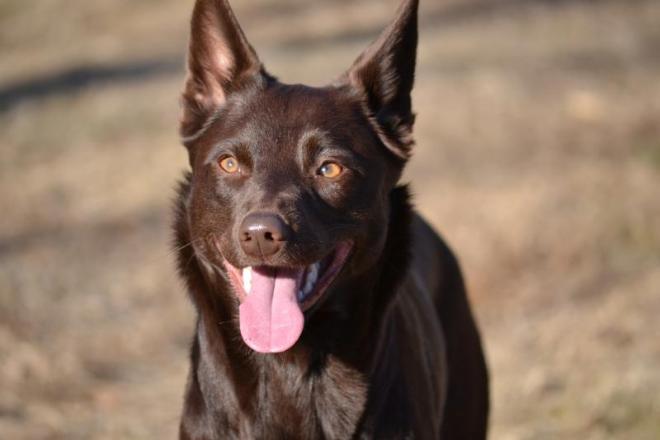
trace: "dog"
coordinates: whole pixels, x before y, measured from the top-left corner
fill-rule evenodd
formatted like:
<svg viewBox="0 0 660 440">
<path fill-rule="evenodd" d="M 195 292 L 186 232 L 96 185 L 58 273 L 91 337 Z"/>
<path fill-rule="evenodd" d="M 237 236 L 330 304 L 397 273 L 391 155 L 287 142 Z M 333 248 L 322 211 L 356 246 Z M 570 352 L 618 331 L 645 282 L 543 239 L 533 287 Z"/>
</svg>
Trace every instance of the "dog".
<svg viewBox="0 0 660 440">
<path fill-rule="evenodd" d="M 411 103 L 416 61 L 418 0 L 403 0 L 394 20 L 344 74 L 325 88 L 283 84 L 266 71 L 244 34 L 226 0 L 197 0 L 192 16 L 186 80 L 182 96 L 181 137 L 188 152 L 191 169 L 179 185 L 174 226 L 179 271 L 197 313 L 180 428 L 180 439 L 485 439 L 489 407 L 487 366 L 457 261 L 442 240 L 412 208 L 408 187 L 398 183 L 412 150 L 414 116 Z"/>
</svg>

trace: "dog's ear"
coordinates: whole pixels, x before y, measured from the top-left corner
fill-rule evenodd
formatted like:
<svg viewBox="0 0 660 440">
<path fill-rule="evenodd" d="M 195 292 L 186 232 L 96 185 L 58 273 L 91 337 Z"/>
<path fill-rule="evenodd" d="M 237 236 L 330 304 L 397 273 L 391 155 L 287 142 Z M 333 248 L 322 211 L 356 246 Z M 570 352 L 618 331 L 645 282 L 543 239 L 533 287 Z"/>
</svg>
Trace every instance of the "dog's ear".
<svg viewBox="0 0 660 440">
<path fill-rule="evenodd" d="M 412 131 L 415 117 L 411 107 L 411 93 L 414 82 L 418 33 L 418 0 L 404 0 L 400 6 L 396 18 L 385 30 L 357 59 L 342 80 L 348 83 L 360 93 L 371 121 L 385 146 L 400 158 L 407 159 L 413 144 Z"/>
<path fill-rule="evenodd" d="M 183 113 L 181 119 L 180 132 L 184 140 L 198 133 L 208 119 L 225 101 L 228 95 L 247 81 L 257 79 L 266 75 L 256 53 L 245 37 L 227 0 L 196 0 L 191 21 L 191 33 L 187 63 L 188 73 L 182 97 Z"/>
</svg>

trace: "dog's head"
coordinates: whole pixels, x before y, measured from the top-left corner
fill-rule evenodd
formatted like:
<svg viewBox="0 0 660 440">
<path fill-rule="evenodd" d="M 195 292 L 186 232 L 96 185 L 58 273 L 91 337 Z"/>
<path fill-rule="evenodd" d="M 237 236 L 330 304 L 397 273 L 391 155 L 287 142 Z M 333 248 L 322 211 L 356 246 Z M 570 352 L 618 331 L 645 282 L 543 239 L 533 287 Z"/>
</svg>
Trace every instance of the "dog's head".
<svg viewBox="0 0 660 440">
<path fill-rule="evenodd" d="M 410 94 L 413 86 L 417 37 L 417 0 L 404 0 L 395 20 L 339 80 L 324 88 L 282 84 L 266 72 L 241 30 L 226 0 L 198 0 L 194 9 L 188 62 L 188 77 L 184 88 L 181 130 L 192 168 L 191 188 L 186 209 L 191 238 L 199 258 L 228 276 L 239 306 L 241 336 L 250 347 L 261 352 L 281 352 L 291 347 L 302 333 L 305 315 L 323 304 L 337 283 L 371 270 L 381 256 L 388 230 L 389 196 L 399 178 L 412 145 L 413 117 Z"/>
</svg>

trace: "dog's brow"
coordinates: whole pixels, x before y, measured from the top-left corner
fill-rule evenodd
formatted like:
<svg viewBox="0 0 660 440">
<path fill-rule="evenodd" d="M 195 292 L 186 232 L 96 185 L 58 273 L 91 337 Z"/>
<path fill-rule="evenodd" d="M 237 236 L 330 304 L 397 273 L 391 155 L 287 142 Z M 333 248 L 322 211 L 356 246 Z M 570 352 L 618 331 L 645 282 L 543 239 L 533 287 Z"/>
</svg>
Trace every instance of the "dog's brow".
<svg viewBox="0 0 660 440">
<path fill-rule="evenodd" d="M 235 139 L 230 139 L 217 142 L 209 152 L 206 158 L 205 163 L 207 165 L 214 162 L 219 152 L 224 151 L 234 151 L 244 143 L 240 141 Z"/>
<path fill-rule="evenodd" d="M 299 163 L 304 164 L 308 161 L 310 157 L 313 157 L 320 148 L 331 146 L 333 143 L 329 134 L 326 131 L 316 128 L 305 130 L 298 140 L 297 151 Z"/>
<path fill-rule="evenodd" d="M 331 145 L 332 141 L 330 136 L 327 132 L 317 128 L 308 130 L 301 135 L 299 139 L 298 144 L 299 149 L 304 149 L 310 146 L 313 142 L 317 144 L 324 145 Z"/>
</svg>

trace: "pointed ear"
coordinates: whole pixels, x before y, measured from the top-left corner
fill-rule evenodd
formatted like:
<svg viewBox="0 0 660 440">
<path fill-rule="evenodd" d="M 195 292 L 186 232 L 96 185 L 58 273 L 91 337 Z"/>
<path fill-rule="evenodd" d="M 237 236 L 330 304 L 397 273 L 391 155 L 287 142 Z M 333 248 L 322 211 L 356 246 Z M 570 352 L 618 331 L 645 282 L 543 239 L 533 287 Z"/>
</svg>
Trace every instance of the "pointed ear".
<svg viewBox="0 0 660 440">
<path fill-rule="evenodd" d="M 412 129 L 415 119 L 411 106 L 411 93 L 414 82 L 418 33 L 418 0 L 404 0 L 398 10 L 396 18 L 367 50 L 361 54 L 343 78 L 361 94 L 368 115 L 384 145 L 403 160 L 410 156 L 410 150 L 413 144 Z"/>
<path fill-rule="evenodd" d="M 191 21 L 191 33 L 187 63 L 188 73 L 182 97 L 183 114 L 181 118 L 180 133 L 185 138 L 197 134 L 208 119 L 226 100 L 228 94 L 240 87 L 241 83 L 265 73 L 255 52 L 245 37 L 229 5 L 227 0 L 196 0 Z"/>
</svg>

